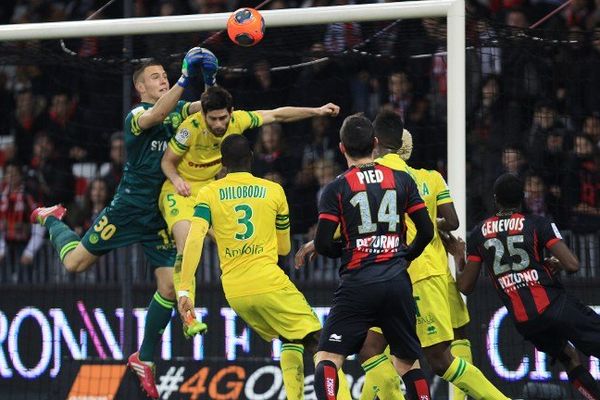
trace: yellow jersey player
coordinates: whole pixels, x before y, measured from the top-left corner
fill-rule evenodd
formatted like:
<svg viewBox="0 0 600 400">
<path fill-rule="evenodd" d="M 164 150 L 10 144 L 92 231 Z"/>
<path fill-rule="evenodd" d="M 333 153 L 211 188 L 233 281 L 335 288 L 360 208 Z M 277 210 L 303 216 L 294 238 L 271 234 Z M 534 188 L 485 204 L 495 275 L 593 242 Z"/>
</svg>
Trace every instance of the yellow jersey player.
<svg viewBox="0 0 600 400">
<path fill-rule="evenodd" d="M 229 172 L 224 178 L 210 183 L 199 190 L 192 219 L 190 231 L 184 247 L 182 264 L 173 271 L 179 311 L 183 319 L 195 319 L 193 312 L 195 292 L 195 272 L 199 263 L 204 240 L 208 230 L 212 226 L 221 264 L 223 289 L 228 303 L 243 320 L 267 342 L 279 337 L 283 342 L 280 359 L 287 399 L 302 399 L 304 392 L 303 354 L 305 346 L 311 352 L 315 351 L 321 331 L 321 325 L 305 298 L 277 264 L 278 255 L 286 255 L 290 252 L 289 212 L 285 193 L 279 184 L 253 176 L 249 171 L 252 161 L 252 152 L 247 139 L 240 135 L 229 135 L 221 144 L 222 162 Z M 343 399 L 351 399 L 346 382 Z"/>
<path fill-rule="evenodd" d="M 242 134 L 247 130 L 276 122 L 285 123 L 318 116 L 338 116 L 339 107 L 331 103 L 316 108 L 304 107 L 282 107 L 271 110 L 247 111 L 233 110 L 231 94 L 223 88 L 215 86 L 207 89 L 201 96 L 201 111 L 192 115 L 181 124 L 176 135 L 170 141 L 163 157 L 161 166 L 167 178 L 163 186 L 159 199 L 159 207 L 175 240 L 178 253 L 181 254 L 189 229 L 194 210 L 196 196 L 201 188 L 214 180 L 221 167 L 221 159 L 220 146 L 223 139 L 229 136 Z"/>
</svg>

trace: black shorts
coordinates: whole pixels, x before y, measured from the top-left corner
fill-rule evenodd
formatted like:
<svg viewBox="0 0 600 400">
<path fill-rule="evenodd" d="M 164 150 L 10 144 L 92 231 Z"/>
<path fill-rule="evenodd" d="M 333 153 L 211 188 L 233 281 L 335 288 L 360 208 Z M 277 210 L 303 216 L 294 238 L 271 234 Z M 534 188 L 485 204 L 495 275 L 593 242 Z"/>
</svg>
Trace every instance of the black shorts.
<svg viewBox="0 0 600 400">
<path fill-rule="evenodd" d="M 403 359 L 416 360 L 421 356 L 421 345 L 416 333 L 416 307 L 412 293 L 412 287 L 408 273 L 405 271 L 388 281 L 353 287 L 340 286 L 334 296 L 333 305 L 327 318 L 320 339 L 318 350 L 339 354 L 346 356 L 359 352 L 370 328 L 375 326 L 381 327 L 384 336 L 390 346 L 391 354 Z"/>
<path fill-rule="evenodd" d="M 574 296 L 567 294 L 563 294 L 554 301 L 543 314 L 531 321 L 516 324 L 517 329 L 525 339 L 533 343 L 537 349 L 548 354 L 554 358 L 558 357 L 569 340 L 578 350 L 589 356 L 600 357 L 600 316 Z"/>
</svg>

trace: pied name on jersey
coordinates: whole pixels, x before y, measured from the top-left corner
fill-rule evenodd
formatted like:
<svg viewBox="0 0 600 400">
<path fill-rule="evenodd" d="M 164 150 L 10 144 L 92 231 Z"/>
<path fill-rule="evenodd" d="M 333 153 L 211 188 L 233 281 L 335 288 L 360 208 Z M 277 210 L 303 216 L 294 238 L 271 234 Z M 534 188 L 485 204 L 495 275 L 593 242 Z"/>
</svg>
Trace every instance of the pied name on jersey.
<svg viewBox="0 0 600 400">
<path fill-rule="evenodd" d="M 167 146 L 167 142 L 163 140 L 154 140 L 151 142 L 151 146 L 150 150 L 152 151 L 156 151 L 163 152 L 166 150 Z"/>
<path fill-rule="evenodd" d="M 531 269 L 520 272 L 512 272 L 498 278 L 497 280 L 501 287 L 505 292 L 519 289 L 524 287 L 531 286 L 539 285 L 539 278 L 538 271 L 534 269 Z"/>
<path fill-rule="evenodd" d="M 357 174 L 359 180 L 361 184 L 370 183 L 379 183 L 383 181 L 384 177 L 383 172 L 377 169 L 371 169 L 373 170 L 358 171 Z"/>
<path fill-rule="evenodd" d="M 521 216 L 508 219 L 502 219 L 498 220 L 488 221 L 483 224 L 481 229 L 484 236 L 488 237 L 497 233 L 506 231 L 517 232 L 522 231 L 524 224 L 524 217 Z"/>
<path fill-rule="evenodd" d="M 356 249 L 362 252 L 378 254 L 382 253 L 397 252 L 400 244 L 400 239 L 398 235 L 374 235 L 369 237 L 361 238 L 356 239 Z"/>
</svg>

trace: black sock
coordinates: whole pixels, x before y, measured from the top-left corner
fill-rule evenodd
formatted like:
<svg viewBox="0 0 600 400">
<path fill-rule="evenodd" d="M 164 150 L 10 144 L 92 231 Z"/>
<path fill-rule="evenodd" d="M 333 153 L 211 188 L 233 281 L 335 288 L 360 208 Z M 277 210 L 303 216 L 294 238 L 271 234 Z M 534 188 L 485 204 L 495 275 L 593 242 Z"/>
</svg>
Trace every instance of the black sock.
<svg viewBox="0 0 600 400">
<path fill-rule="evenodd" d="M 406 389 L 406 400 L 421 400 L 425 399 L 429 400 L 431 397 L 427 380 L 421 369 L 412 369 L 402 376 L 402 379 L 405 385 Z"/>
<path fill-rule="evenodd" d="M 568 373 L 569 380 L 574 387 L 587 399 L 592 400 L 600 400 L 600 390 L 596 382 L 589 372 L 583 366 L 579 365 Z"/>
<path fill-rule="evenodd" d="M 315 394 L 318 400 L 337 400 L 338 382 L 338 374 L 336 364 L 328 360 L 323 360 L 318 363 L 315 370 L 314 383 Z"/>
</svg>

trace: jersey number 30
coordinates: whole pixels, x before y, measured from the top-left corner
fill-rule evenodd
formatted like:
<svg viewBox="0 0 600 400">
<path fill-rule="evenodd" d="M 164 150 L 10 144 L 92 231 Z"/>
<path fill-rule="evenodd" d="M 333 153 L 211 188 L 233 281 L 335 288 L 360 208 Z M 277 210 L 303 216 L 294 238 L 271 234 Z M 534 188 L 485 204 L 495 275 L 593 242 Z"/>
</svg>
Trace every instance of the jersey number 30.
<svg viewBox="0 0 600 400">
<path fill-rule="evenodd" d="M 371 233 L 377 231 L 377 222 L 382 223 L 388 223 L 388 232 L 395 232 L 400 219 L 400 218 L 397 212 L 397 192 L 394 190 L 386 190 L 381 201 L 377 215 L 377 221 L 372 220 L 371 210 L 368 197 L 367 192 L 360 192 L 356 194 L 350 199 L 350 203 L 355 207 L 359 207 L 361 219 L 361 225 L 358 226 L 358 230 L 359 234 Z"/>
</svg>

